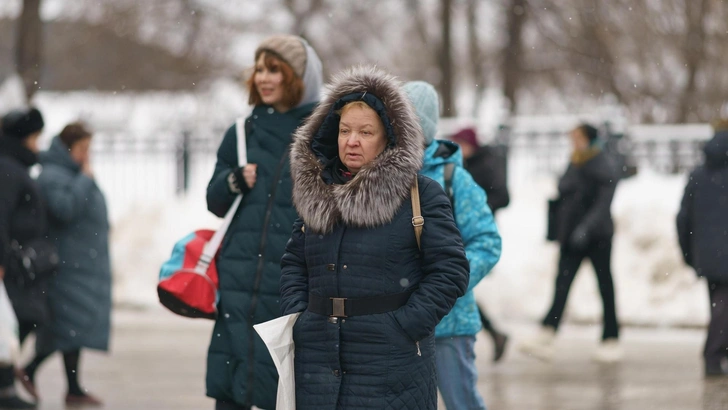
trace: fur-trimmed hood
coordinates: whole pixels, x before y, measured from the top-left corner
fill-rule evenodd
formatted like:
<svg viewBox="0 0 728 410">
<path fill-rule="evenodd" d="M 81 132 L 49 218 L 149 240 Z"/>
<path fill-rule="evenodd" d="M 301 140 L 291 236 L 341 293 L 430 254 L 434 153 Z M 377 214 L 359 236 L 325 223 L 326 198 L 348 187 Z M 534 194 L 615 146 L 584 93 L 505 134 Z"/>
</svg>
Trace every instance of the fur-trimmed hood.
<svg viewBox="0 0 728 410">
<path fill-rule="evenodd" d="M 389 223 L 410 194 L 410 190 L 423 163 L 424 139 L 415 111 L 397 79 L 373 66 L 360 66 L 343 72 L 336 76 L 328 86 L 320 104 L 304 124 L 295 133 L 291 153 L 291 169 L 293 181 L 293 201 L 307 228 L 315 232 L 328 233 L 339 222 L 352 226 L 371 228 Z M 332 164 L 338 153 L 338 131 L 339 115 L 335 112 L 353 99 L 364 101 L 377 112 L 384 123 L 389 143 L 384 152 L 358 172 L 351 181 L 342 185 L 327 183 L 322 176 L 323 171 Z"/>
</svg>

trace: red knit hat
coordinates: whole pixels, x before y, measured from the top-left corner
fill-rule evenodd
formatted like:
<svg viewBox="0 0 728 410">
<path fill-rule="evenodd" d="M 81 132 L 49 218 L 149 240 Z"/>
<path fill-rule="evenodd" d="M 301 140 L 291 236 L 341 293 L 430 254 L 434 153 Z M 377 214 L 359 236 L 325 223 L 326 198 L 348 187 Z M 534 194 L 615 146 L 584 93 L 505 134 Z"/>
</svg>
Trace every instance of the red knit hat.
<svg viewBox="0 0 728 410">
<path fill-rule="evenodd" d="M 479 145 L 477 139 L 477 134 L 473 128 L 465 128 L 452 135 L 451 140 L 459 144 L 468 144 L 474 147 L 478 147 Z"/>
</svg>

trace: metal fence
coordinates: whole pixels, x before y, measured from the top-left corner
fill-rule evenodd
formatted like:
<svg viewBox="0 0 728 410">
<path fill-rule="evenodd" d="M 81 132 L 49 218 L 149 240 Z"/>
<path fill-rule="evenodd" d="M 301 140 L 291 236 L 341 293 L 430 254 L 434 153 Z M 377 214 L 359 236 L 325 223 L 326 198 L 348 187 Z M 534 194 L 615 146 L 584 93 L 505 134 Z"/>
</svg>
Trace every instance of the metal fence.
<svg viewBox="0 0 728 410">
<path fill-rule="evenodd" d="M 604 124 L 601 129 L 602 135 L 606 141 L 605 149 L 616 159 L 624 174 L 630 175 L 640 168 L 648 168 L 658 172 L 675 174 L 689 171 L 701 163 L 703 158 L 702 149 L 706 139 L 680 138 L 634 139 L 628 134 L 610 132 L 608 124 Z M 561 172 L 566 166 L 571 149 L 568 133 L 563 131 L 530 131 L 510 132 L 507 128 L 503 128 L 495 140 L 496 143 L 506 145 L 509 151 L 509 157 L 530 157 L 534 163 L 534 167 L 538 172 L 551 173 Z"/>
<path fill-rule="evenodd" d="M 216 152 L 225 130 L 221 128 L 207 132 L 198 131 L 160 132 L 152 137 L 135 138 L 127 133 L 119 131 L 97 131 L 93 147 L 95 172 L 109 199 L 126 207 L 150 201 L 167 201 L 171 198 L 182 196 L 189 192 L 203 193 L 212 174 L 216 160 Z M 627 135 L 608 133 L 608 126 L 604 126 L 608 136 L 606 149 L 618 159 L 626 176 L 636 168 L 650 168 L 662 173 L 679 173 L 693 168 L 702 161 L 701 148 L 705 141 L 687 139 L 633 140 Z M 511 163 L 510 167 L 526 165 L 530 172 L 558 174 L 565 170 L 570 152 L 570 144 L 566 131 L 543 131 L 512 132 L 503 126 L 496 136 L 495 143 L 503 147 Z"/>
</svg>

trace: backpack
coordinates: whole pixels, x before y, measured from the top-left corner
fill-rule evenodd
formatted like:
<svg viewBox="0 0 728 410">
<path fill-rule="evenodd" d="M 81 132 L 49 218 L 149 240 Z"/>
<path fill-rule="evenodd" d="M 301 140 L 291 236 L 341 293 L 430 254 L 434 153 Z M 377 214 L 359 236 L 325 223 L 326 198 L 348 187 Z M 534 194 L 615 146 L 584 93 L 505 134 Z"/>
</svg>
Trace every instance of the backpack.
<svg viewBox="0 0 728 410">
<path fill-rule="evenodd" d="M 453 215 L 455 207 L 454 198 L 453 179 L 455 167 L 455 163 L 446 163 L 444 170 L 444 189 L 451 203 L 453 210 Z"/>
<path fill-rule="evenodd" d="M 222 225 L 217 231 L 207 230 L 198 230 L 189 234 L 180 240 L 174 245 L 170 259 L 163 264 L 160 270 L 157 291 L 160 303 L 174 313 L 185 317 L 198 318 L 216 319 L 217 315 L 218 289 L 218 274 L 216 264 L 216 258 L 223 239 L 242 200 L 243 195 L 238 195 L 225 216 Z M 244 119 L 238 119 L 236 125 L 239 166 L 244 167 L 247 163 L 247 152 L 244 131 Z"/>
</svg>

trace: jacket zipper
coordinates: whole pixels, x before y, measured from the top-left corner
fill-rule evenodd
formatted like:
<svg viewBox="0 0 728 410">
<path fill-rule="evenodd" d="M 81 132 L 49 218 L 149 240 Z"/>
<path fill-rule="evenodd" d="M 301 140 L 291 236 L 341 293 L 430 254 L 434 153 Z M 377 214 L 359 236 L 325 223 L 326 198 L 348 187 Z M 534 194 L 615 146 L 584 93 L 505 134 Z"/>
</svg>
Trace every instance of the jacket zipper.
<svg viewBox="0 0 728 410">
<path fill-rule="evenodd" d="M 253 324 L 258 302 L 258 295 L 264 264 L 265 248 L 272 210 L 282 170 L 290 152 L 286 150 L 279 163 L 274 177 L 270 195 L 266 209 L 258 256 L 258 262 L 251 301 L 250 318 L 250 323 Z M 249 364 L 247 404 L 252 404 L 252 397 L 253 395 L 252 386 L 254 386 L 254 355 L 255 333 L 254 331 L 250 333 Z"/>
<path fill-rule="evenodd" d="M 418 340 L 416 343 L 417 350 L 417 354 L 420 358 L 422 356 L 420 348 L 420 344 Z"/>
</svg>

